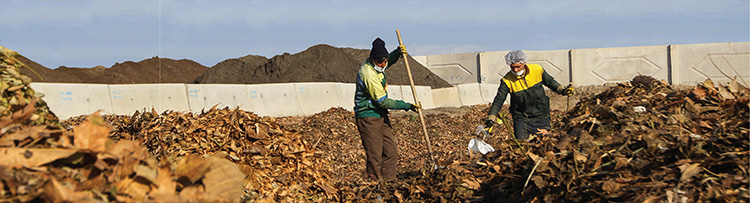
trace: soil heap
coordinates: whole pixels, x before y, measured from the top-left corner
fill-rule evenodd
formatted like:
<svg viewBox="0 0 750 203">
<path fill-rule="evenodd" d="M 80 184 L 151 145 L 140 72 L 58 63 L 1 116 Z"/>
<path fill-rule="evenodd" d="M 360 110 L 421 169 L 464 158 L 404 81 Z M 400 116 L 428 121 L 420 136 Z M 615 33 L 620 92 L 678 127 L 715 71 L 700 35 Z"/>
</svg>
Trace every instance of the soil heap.
<svg viewBox="0 0 750 203">
<path fill-rule="evenodd" d="M 32 81 L 37 82 L 74 83 L 120 84 L 149 83 L 186 83 L 194 80 L 194 79 L 209 68 L 194 61 L 185 59 L 180 60 L 176 60 L 165 58 L 154 57 L 137 62 L 128 61 L 121 63 L 117 63 L 109 68 L 102 66 L 98 66 L 91 68 L 81 68 L 61 66 L 54 70 L 43 66 L 23 56 L 19 55 L 17 60 L 27 65 L 23 68 L 19 69 L 21 74 L 28 75 Z"/>
<path fill-rule="evenodd" d="M 238 58 L 225 60 L 212 67 L 196 79 L 194 83 L 222 83 L 245 84 L 278 83 L 309 82 L 332 82 L 355 83 L 357 71 L 369 54 L 369 50 L 348 48 L 337 48 L 329 45 L 321 44 L 310 47 L 304 51 L 294 54 L 287 53 L 275 56 L 270 59 L 260 56 L 250 55 Z M 409 63 L 415 85 L 430 86 L 434 88 L 450 87 L 451 85 L 408 56 Z M 409 85 L 409 79 L 402 59 L 386 71 L 389 85 Z"/>
</svg>

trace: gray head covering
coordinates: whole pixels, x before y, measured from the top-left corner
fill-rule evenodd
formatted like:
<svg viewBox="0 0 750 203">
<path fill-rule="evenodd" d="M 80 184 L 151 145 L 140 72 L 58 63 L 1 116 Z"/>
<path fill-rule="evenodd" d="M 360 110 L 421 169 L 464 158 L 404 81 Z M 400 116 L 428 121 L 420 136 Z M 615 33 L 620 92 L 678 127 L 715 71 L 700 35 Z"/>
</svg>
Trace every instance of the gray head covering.
<svg viewBox="0 0 750 203">
<path fill-rule="evenodd" d="M 515 50 L 511 51 L 505 55 L 505 59 L 508 66 L 509 65 L 516 63 L 526 63 L 527 57 L 525 53 L 523 51 L 519 50 Z"/>
</svg>

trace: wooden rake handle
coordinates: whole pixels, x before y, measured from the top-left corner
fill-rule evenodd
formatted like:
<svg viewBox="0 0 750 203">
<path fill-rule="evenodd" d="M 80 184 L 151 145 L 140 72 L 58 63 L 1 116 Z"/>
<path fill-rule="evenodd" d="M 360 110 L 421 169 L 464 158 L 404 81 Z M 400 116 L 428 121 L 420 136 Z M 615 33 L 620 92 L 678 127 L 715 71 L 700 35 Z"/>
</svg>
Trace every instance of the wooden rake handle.
<svg viewBox="0 0 750 203">
<path fill-rule="evenodd" d="M 436 168 L 436 162 L 433 155 L 432 148 L 427 129 L 425 123 L 423 113 L 421 108 L 417 109 L 423 130 L 426 142 L 429 155 L 431 160 L 433 164 L 433 168 Z M 415 103 L 421 106 L 421 103 L 419 102 L 410 68 L 408 61 L 407 55 L 402 52 L 402 55 L 406 68 L 413 96 Z M 396 29 L 396 33 L 399 41 L 399 45 L 403 46 L 403 41 L 399 29 Z"/>
</svg>

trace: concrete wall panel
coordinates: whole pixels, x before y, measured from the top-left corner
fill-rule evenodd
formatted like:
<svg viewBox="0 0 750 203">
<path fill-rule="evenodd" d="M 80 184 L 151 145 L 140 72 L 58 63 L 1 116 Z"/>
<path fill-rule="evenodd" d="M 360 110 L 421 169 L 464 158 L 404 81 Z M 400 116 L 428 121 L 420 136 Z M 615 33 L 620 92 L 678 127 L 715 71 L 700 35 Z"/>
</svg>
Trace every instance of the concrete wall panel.
<svg viewBox="0 0 750 203">
<path fill-rule="evenodd" d="M 418 98 L 419 99 L 423 109 L 431 109 L 436 107 L 432 93 L 432 89 L 428 86 L 415 86 Z"/>
<path fill-rule="evenodd" d="M 295 87 L 300 107 L 305 115 L 312 115 L 329 109 L 334 107 L 338 107 L 342 106 L 339 100 L 338 89 L 338 83 L 295 83 Z"/>
<path fill-rule="evenodd" d="M 479 77 L 477 68 L 479 65 L 478 57 L 479 53 L 462 53 L 458 54 L 430 55 L 424 57 L 424 59 L 420 58 L 420 62 L 431 71 L 449 83 L 453 85 L 467 83 L 476 83 Z"/>
<path fill-rule="evenodd" d="M 434 108 L 435 106 L 432 94 L 432 89 L 428 86 L 415 86 L 415 89 L 417 93 L 417 96 L 419 100 L 422 104 L 424 109 L 430 108 Z M 400 86 L 403 97 L 403 101 L 410 103 L 415 103 L 414 100 L 411 87 L 410 85 L 406 86 Z"/>
<path fill-rule="evenodd" d="M 493 102 L 495 96 L 497 92 L 498 84 L 480 84 L 480 91 L 482 98 L 483 103 L 489 103 Z"/>
<path fill-rule="evenodd" d="M 499 84 L 480 84 L 480 89 L 482 97 L 483 102 L 486 104 L 492 104 L 497 93 L 497 90 L 499 86 Z M 506 99 L 503 104 L 510 104 L 510 94 L 508 94 L 507 96 L 506 94 Z"/>
<path fill-rule="evenodd" d="M 252 111 L 251 105 L 249 103 L 250 98 L 247 89 L 246 85 L 230 84 L 188 84 L 186 87 L 188 92 L 188 96 L 191 111 L 195 112 L 199 112 L 203 109 L 207 110 L 215 106 L 219 109 L 227 107 L 232 108 L 240 107 L 242 110 Z"/>
<path fill-rule="evenodd" d="M 569 54 L 570 50 L 529 51 L 525 50 L 524 51 L 528 56 L 527 63 L 539 64 L 552 76 L 561 84 L 566 84 L 570 82 L 570 65 Z M 491 52 L 483 52 L 479 54 L 480 64 L 481 83 L 499 84 L 502 77 L 509 71 L 509 67 L 506 63 L 504 56 L 510 51 L 495 51 Z"/>
<path fill-rule="evenodd" d="M 167 110 L 180 111 L 189 111 L 188 99 L 186 93 L 186 88 L 185 84 L 136 84 L 132 85 L 109 85 L 109 89 L 113 111 L 115 114 L 126 115 L 132 114 L 137 110 L 143 110 L 150 111 L 152 108 L 156 111 L 160 113 Z"/>
<path fill-rule="evenodd" d="M 245 90 L 248 96 L 247 101 L 241 103 L 243 108 L 243 110 L 250 111 L 258 115 L 266 116 L 269 114 L 263 114 L 260 112 L 266 112 L 267 108 L 265 102 L 262 97 L 260 90 L 264 89 L 264 85 L 245 85 Z"/>
<path fill-rule="evenodd" d="M 709 77 L 715 82 L 725 83 L 730 81 L 736 76 L 739 83 L 747 86 L 750 81 L 750 42 L 741 42 L 737 43 L 722 43 L 700 44 L 671 45 L 671 56 L 673 71 L 673 84 L 695 85 L 698 82 L 702 82 Z"/>
<path fill-rule="evenodd" d="M 61 120 L 76 116 L 90 114 L 100 110 L 102 114 L 112 114 L 113 112 L 110 100 L 108 85 L 100 84 L 80 84 L 58 83 L 31 83 L 30 87 L 36 91 L 45 95 L 42 99 L 46 102 L 51 111 Z"/>
<path fill-rule="evenodd" d="M 459 98 L 459 92 L 457 87 L 447 87 L 449 88 L 432 89 L 433 101 L 436 107 L 457 107 L 462 106 L 461 101 Z"/>
<path fill-rule="evenodd" d="M 461 84 L 457 85 L 460 100 L 462 105 L 473 105 L 482 104 L 484 103 L 479 84 L 477 83 L 471 83 L 467 84 Z"/>
<path fill-rule="evenodd" d="M 402 89 L 402 86 L 396 85 L 389 85 L 385 88 L 387 89 L 388 96 L 390 99 L 399 100 L 404 100 Z"/>
<path fill-rule="evenodd" d="M 573 69 L 572 74 L 573 83 L 575 86 L 590 85 L 598 85 L 606 83 L 614 83 L 628 81 L 638 74 L 648 75 L 660 80 L 667 80 L 669 76 L 667 46 L 643 46 L 641 47 L 627 47 L 609 48 L 587 49 L 575 49 L 571 51 Z"/>
<path fill-rule="evenodd" d="M 414 97 L 412 93 L 412 90 L 410 85 L 406 85 L 404 86 L 400 86 L 403 99 L 403 101 L 410 103 L 414 103 Z M 419 94 L 416 95 L 419 97 Z M 415 88 L 416 90 L 416 85 Z M 420 99 L 422 98 L 417 98 Z"/>
<path fill-rule="evenodd" d="M 300 106 L 296 91 L 295 84 L 289 83 L 285 84 L 263 84 L 261 89 L 254 90 L 260 94 L 260 98 L 264 103 L 265 109 L 256 111 L 256 114 L 263 116 L 299 116 L 304 114 Z M 248 88 L 251 92 L 250 88 Z"/>
<path fill-rule="evenodd" d="M 338 84 L 338 91 L 339 101 L 342 107 L 350 111 L 353 111 L 354 103 L 354 98 L 356 90 L 356 84 L 352 83 L 341 83 L 343 84 Z"/>
<path fill-rule="evenodd" d="M 411 56 L 414 60 L 421 64 L 422 66 L 427 67 L 427 56 L 425 55 L 421 56 Z"/>
</svg>

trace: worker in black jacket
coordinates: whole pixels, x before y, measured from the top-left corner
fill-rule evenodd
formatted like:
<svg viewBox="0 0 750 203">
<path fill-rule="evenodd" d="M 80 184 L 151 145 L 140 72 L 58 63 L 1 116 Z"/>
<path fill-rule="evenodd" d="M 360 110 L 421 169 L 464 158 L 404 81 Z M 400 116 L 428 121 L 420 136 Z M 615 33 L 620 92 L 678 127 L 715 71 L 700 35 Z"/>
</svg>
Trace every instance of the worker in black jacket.
<svg viewBox="0 0 750 203">
<path fill-rule="evenodd" d="M 498 121 L 498 113 L 502 107 L 506 99 L 506 95 L 510 92 L 510 112 L 512 116 L 513 122 L 514 135 L 516 139 L 527 140 L 529 135 L 537 133 L 539 129 L 550 129 L 550 111 L 549 100 L 542 85 L 551 89 L 562 95 L 571 95 L 575 90 L 571 87 L 563 87 L 539 65 L 526 63 L 527 57 L 523 51 L 519 50 L 514 50 L 505 55 L 505 59 L 511 70 L 502 78 L 497 93 L 491 106 L 484 126 L 488 128 Z"/>
</svg>

